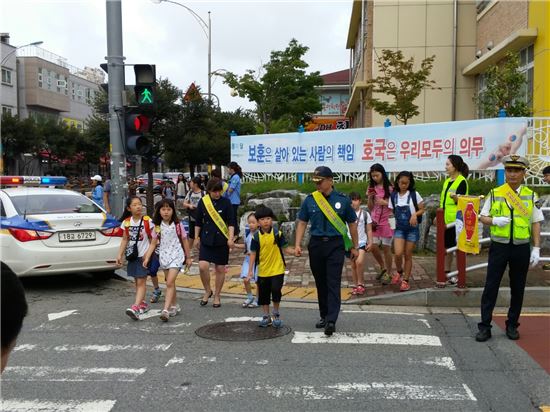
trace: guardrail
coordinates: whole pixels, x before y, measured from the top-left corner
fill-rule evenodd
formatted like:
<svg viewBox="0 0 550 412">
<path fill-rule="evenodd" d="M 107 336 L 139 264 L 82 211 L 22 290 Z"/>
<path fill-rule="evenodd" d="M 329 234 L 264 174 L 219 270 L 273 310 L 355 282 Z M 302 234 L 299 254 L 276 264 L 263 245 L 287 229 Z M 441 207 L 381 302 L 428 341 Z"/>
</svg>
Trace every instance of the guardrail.
<svg viewBox="0 0 550 412">
<path fill-rule="evenodd" d="M 466 253 L 458 250 L 457 246 L 446 249 L 444 237 L 446 228 L 450 228 L 455 226 L 455 222 L 444 224 L 444 209 L 438 208 L 436 214 L 436 259 L 437 281 L 437 287 L 445 288 L 447 279 L 457 275 L 458 279 L 457 288 L 466 288 L 466 273 L 470 271 L 487 267 L 488 263 L 483 263 L 470 266 L 466 266 Z M 446 254 L 456 252 L 456 260 L 457 270 L 445 274 L 445 260 Z M 480 244 L 490 243 L 490 237 L 479 239 Z M 546 237 L 550 236 L 550 232 L 541 232 L 541 237 Z M 550 261 L 550 257 L 541 257 L 540 261 L 545 262 Z M 540 209 L 544 212 L 550 212 L 550 207 L 544 207 Z"/>
</svg>

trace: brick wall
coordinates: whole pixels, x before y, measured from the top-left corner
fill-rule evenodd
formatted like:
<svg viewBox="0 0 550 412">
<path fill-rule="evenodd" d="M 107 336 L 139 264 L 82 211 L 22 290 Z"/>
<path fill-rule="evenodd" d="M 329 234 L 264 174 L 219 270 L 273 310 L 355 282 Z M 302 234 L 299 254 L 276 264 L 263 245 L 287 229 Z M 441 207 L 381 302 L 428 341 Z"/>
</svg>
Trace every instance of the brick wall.
<svg viewBox="0 0 550 412">
<path fill-rule="evenodd" d="M 478 22 L 477 33 L 477 49 L 482 50 L 483 54 L 487 53 L 486 45 L 491 40 L 494 46 L 497 45 L 515 31 L 528 27 L 528 1 L 522 1 L 498 0 L 481 18 Z"/>
</svg>

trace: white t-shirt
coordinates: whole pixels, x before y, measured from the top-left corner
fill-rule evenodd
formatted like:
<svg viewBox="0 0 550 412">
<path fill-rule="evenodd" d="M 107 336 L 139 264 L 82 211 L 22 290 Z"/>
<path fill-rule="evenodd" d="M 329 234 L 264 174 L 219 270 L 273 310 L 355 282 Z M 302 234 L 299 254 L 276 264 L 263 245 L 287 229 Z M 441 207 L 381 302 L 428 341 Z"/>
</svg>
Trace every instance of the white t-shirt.
<svg viewBox="0 0 550 412">
<path fill-rule="evenodd" d="M 138 247 L 138 256 L 143 257 L 149 248 L 150 242 L 144 225 L 148 224 L 151 229 L 151 235 L 154 230 L 154 225 L 151 219 L 148 220 L 143 220 L 141 229 L 139 234 Z M 132 217 L 130 217 L 130 225 L 128 228 L 128 243 L 126 249 L 126 254 L 130 254 L 136 240 L 138 236 L 138 230 L 140 223 L 140 219 L 136 220 Z M 122 230 L 127 230 L 124 221 L 121 225 Z"/>
<path fill-rule="evenodd" d="M 490 194 L 485 198 L 485 202 L 480 214 L 482 216 L 486 216 L 490 217 L 491 216 L 490 212 L 492 204 L 491 194 Z M 539 208 L 535 206 L 532 211 L 531 220 L 532 223 L 536 223 L 539 222 L 544 221 L 544 214 Z M 521 186 L 515 191 L 519 194 L 521 190 L 522 186 Z M 538 201 L 538 197 L 535 193 L 534 202 Z"/>
<path fill-rule="evenodd" d="M 358 246 L 361 247 L 365 246 L 368 242 L 368 238 L 366 230 L 366 224 L 371 224 L 372 222 L 371 216 L 369 212 L 363 209 L 359 209 L 359 211 L 355 211 L 357 218 L 358 243 Z M 348 237 L 351 238 L 351 235 L 348 228 Z"/>
<path fill-rule="evenodd" d="M 398 191 L 397 196 L 397 204 L 394 206 L 406 206 L 407 204 L 407 200 L 409 196 L 409 191 L 408 191 L 403 195 L 401 195 Z M 409 203 L 411 214 L 411 215 L 416 213 L 417 211 L 414 206 L 413 200 L 411 196 Z M 423 200 L 423 199 L 419 193 L 415 191 L 416 199 L 418 206 Z M 388 206 L 391 209 L 395 208 L 394 207 L 391 197 Z"/>
</svg>

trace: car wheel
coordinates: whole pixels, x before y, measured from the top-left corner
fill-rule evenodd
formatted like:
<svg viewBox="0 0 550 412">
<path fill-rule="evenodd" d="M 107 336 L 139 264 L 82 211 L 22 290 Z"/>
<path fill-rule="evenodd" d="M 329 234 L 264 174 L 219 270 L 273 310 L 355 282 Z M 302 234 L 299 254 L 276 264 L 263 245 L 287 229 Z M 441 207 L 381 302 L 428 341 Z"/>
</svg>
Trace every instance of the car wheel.
<svg viewBox="0 0 550 412">
<path fill-rule="evenodd" d="M 114 276 L 115 272 L 114 270 L 106 270 L 108 271 L 94 272 L 93 271 L 92 276 L 97 280 L 106 280 L 110 279 Z"/>
</svg>

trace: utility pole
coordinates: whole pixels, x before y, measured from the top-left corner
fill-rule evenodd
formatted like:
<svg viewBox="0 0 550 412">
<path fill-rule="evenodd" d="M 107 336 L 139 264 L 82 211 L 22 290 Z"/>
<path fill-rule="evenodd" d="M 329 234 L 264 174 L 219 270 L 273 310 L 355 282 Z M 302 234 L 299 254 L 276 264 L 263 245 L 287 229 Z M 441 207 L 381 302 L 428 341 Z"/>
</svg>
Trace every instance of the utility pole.
<svg viewBox="0 0 550 412">
<path fill-rule="evenodd" d="M 122 215 L 124 207 L 123 203 L 126 196 L 127 188 L 126 158 L 123 145 L 124 111 L 122 94 L 125 88 L 123 47 L 122 34 L 121 0 L 106 0 L 107 46 L 108 87 L 109 120 L 111 163 L 111 214 L 118 217 Z"/>
</svg>

